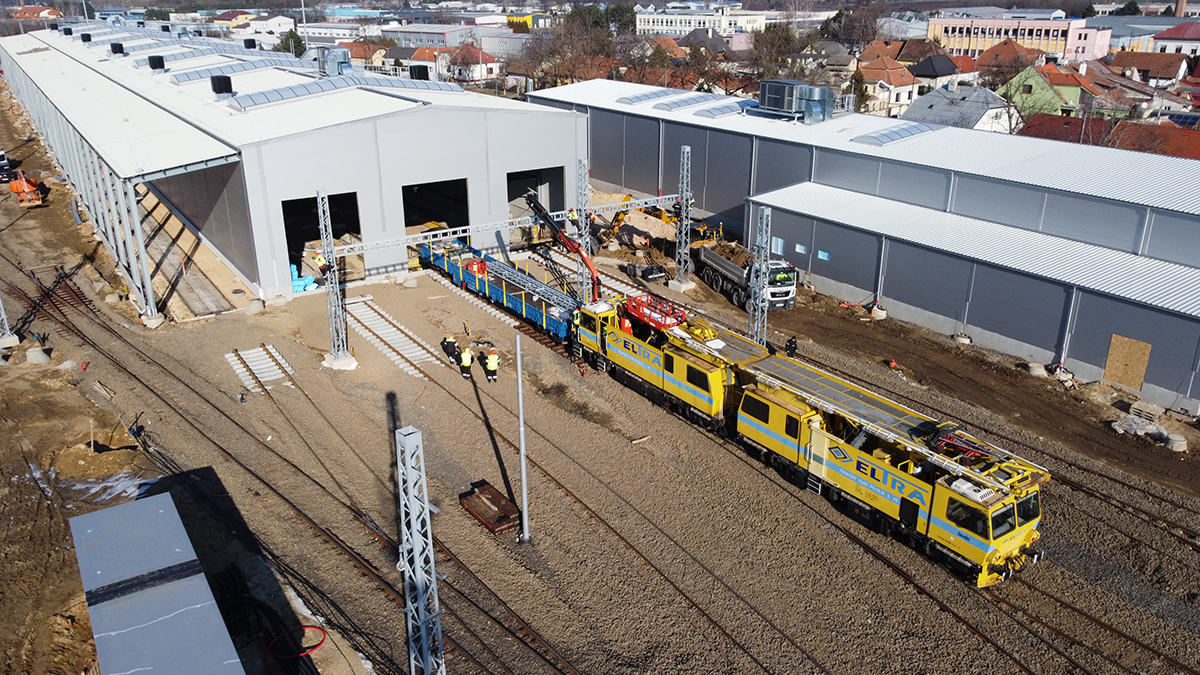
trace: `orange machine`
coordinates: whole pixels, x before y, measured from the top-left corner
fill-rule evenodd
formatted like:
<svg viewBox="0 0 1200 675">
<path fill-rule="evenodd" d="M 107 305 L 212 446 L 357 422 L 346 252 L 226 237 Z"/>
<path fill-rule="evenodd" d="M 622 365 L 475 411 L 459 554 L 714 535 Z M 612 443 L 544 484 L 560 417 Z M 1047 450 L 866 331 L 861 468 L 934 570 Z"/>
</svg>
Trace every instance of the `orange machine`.
<svg viewBox="0 0 1200 675">
<path fill-rule="evenodd" d="M 15 194 L 19 205 L 27 208 L 42 205 L 42 197 L 37 182 L 28 178 L 23 171 L 17 169 L 15 178 L 9 182 L 10 191 Z"/>
</svg>

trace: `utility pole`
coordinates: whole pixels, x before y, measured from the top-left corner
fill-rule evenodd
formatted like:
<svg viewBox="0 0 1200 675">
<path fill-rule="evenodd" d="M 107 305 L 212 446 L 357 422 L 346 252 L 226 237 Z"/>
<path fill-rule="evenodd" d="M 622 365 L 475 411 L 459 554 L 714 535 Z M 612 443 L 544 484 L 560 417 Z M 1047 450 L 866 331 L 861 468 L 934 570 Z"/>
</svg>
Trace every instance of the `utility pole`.
<svg viewBox="0 0 1200 675">
<path fill-rule="evenodd" d="M 681 147 L 679 182 L 680 209 L 677 213 L 676 252 L 676 263 L 677 269 L 676 278 L 670 281 L 668 285 L 670 289 L 679 292 L 687 291 L 695 287 L 695 282 L 690 280 L 691 263 L 690 250 L 692 192 L 691 187 L 691 147 L 686 145 Z"/>
<path fill-rule="evenodd" d="M 752 236 L 750 250 L 752 257 L 747 308 L 749 316 L 749 336 L 754 342 L 766 346 L 766 329 L 769 300 L 767 296 L 767 282 L 769 267 L 771 220 L 771 208 L 760 205 Z"/>
<path fill-rule="evenodd" d="M 317 195 L 318 216 L 322 247 L 322 251 L 328 270 L 325 274 L 325 279 L 331 347 L 331 352 L 325 356 L 323 364 L 331 368 L 341 370 L 351 370 L 357 367 L 357 361 L 348 351 L 346 331 L 347 320 L 341 294 L 337 262 L 332 234 L 331 217 L 327 194 L 320 190 Z"/>
<path fill-rule="evenodd" d="M 401 541 L 397 568 L 404 576 L 410 675 L 445 675 L 445 669 L 440 608 L 437 592 L 437 582 L 421 431 L 410 425 L 395 431 L 401 515 Z"/>
<path fill-rule="evenodd" d="M 580 158 L 577 163 L 577 212 L 578 216 L 577 229 L 577 240 L 588 256 L 592 254 L 590 222 L 586 214 L 590 207 L 590 189 L 588 177 L 588 161 Z M 592 278 L 581 254 L 577 262 L 577 299 L 584 304 L 590 303 L 592 299 Z"/>
<path fill-rule="evenodd" d="M 302 40 L 306 52 L 308 48 L 307 37 L 308 37 L 307 32 L 306 9 L 304 0 L 301 0 L 302 24 Z"/>
<path fill-rule="evenodd" d="M 521 531 L 518 537 L 518 543 L 530 543 L 531 539 L 529 529 L 528 500 L 528 487 L 523 399 L 523 376 L 521 335 L 518 331 L 516 335 L 516 357 L 518 396 L 519 439 L 519 455 L 521 490 Z"/>
</svg>

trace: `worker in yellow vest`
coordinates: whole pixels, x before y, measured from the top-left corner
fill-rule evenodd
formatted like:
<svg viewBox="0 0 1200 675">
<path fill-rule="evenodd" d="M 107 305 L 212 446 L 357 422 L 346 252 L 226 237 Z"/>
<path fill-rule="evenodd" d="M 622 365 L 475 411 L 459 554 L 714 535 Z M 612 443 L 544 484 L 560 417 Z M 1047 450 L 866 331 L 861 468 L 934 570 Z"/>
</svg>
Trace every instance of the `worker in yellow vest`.
<svg viewBox="0 0 1200 675">
<path fill-rule="evenodd" d="M 469 346 L 465 346 L 460 353 L 460 370 L 464 379 L 471 379 L 471 366 L 473 358 L 473 354 Z"/>
<path fill-rule="evenodd" d="M 499 359 L 496 348 L 492 347 L 489 354 L 488 354 L 484 365 L 486 377 L 489 382 L 496 382 L 498 373 Z"/>
</svg>

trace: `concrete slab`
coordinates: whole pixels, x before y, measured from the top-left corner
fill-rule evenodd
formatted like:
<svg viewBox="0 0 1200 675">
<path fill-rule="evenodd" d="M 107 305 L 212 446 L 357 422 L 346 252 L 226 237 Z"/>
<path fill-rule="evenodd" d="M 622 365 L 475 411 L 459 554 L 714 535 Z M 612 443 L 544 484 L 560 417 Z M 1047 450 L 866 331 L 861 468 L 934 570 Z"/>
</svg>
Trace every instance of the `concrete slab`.
<svg viewBox="0 0 1200 675">
<path fill-rule="evenodd" d="M 322 366 L 337 370 L 355 370 L 358 366 L 358 361 L 351 355 L 347 355 L 340 357 L 336 357 L 331 353 L 325 355 Z"/>
<path fill-rule="evenodd" d="M 697 284 L 693 281 L 682 282 L 678 280 L 670 280 L 667 287 L 676 292 L 685 292 L 694 289 Z"/>
<path fill-rule="evenodd" d="M 8 333 L 0 336 L 0 348 L 10 348 L 19 345 L 21 341 L 20 337 L 14 333 Z"/>
</svg>

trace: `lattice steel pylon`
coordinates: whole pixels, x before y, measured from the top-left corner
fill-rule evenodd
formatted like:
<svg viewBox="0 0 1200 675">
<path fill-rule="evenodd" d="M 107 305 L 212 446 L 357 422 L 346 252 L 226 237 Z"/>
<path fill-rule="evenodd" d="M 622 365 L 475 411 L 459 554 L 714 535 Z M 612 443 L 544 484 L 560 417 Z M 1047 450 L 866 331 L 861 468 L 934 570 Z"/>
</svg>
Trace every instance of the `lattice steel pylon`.
<svg viewBox="0 0 1200 675">
<path fill-rule="evenodd" d="M 749 298 L 747 302 L 747 309 L 749 316 L 749 335 L 752 340 L 761 345 L 766 345 L 766 329 L 769 300 L 767 294 L 771 229 L 771 211 L 769 207 L 759 206 L 750 244 L 750 252 L 752 256 L 749 285 Z"/>
<path fill-rule="evenodd" d="M 690 254 L 691 216 L 691 203 L 692 199 L 691 180 L 691 147 L 685 144 L 681 149 L 679 181 L 679 197 L 681 206 L 677 223 L 676 249 L 677 281 L 684 284 L 690 281 L 690 275 L 692 264 Z"/>
<path fill-rule="evenodd" d="M 396 431 L 399 500 L 401 512 L 401 539 L 397 569 L 404 575 L 410 675 L 445 675 L 445 669 L 440 608 L 438 599 L 433 545 L 421 431 L 410 425 Z"/>
<path fill-rule="evenodd" d="M 11 332 L 7 317 L 2 301 L 0 301 L 0 348 L 12 347 L 19 344 L 19 338 Z"/>
<path fill-rule="evenodd" d="M 577 210 L 578 218 L 576 239 L 588 254 L 592 254 L 590 223 L 587 212 L 590 208 L 590 188 L 588 176 L 588 163 L 586 159 L 579 159 L 577 163 Z M 577 263 L 577 298 L 581 303 L 586 304 L 592 300 L 592 278 L 589 270 L 584 262 L 583 257 L 579 256 Z"/>
<path fill-rule="evenodd" d="M 322 252 L 329 270 L 325 273 L 325 282 L 328 310 L 331 350 L 328 360 L 335 362 L 352 358 L 348 350 L 346 328 L 347 322 L 338 275 L 337 259 L 335 255 L 328 195 L 321 190 L 317 194 L 318 217 L 322 246 Z"/>
</svg>

